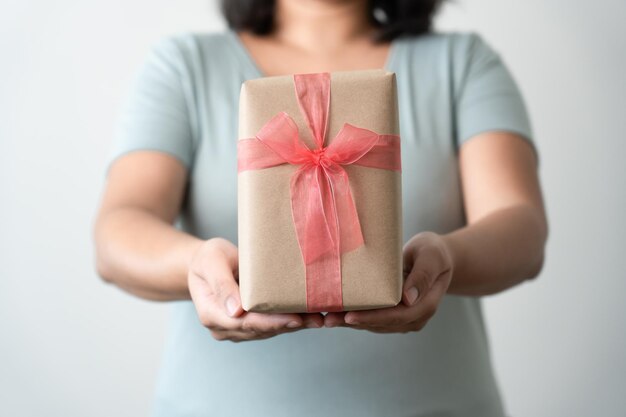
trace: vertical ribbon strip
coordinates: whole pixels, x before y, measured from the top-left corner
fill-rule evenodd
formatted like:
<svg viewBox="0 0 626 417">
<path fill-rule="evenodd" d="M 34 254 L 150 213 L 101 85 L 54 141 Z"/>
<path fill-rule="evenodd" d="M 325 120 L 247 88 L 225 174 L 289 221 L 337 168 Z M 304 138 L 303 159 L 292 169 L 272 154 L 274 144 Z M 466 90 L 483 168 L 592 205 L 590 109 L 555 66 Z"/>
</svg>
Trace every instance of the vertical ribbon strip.
<svg viewBox="0 0 626 417">
<path fill-rule="evenodd" d="M 329 145 L 324 146 L 328 124 L 330 105 L 330 73 L 313 74 L 295 74 L 293 78 L 298 104 L 314 140 L 316 148 L 311 150 L 299 137 L 297 125 L 287 113 L 281 112 L 268 121 L 253 138 L 238 140 L 238 172 L 267 168 L 287 163 L 300 166 L 290 179 L 291 208 L 293 221 L 300 250 L 305 264 L 307 312 L 330 312 L 343 310 L 340 255 L 353 250 L 365 244 L 347 173 L 342 165 L 355 164 L 374 168 L 401 171 L 400 139 L 399 135 L 383 135 L 345 123 Z"/>
</svg>

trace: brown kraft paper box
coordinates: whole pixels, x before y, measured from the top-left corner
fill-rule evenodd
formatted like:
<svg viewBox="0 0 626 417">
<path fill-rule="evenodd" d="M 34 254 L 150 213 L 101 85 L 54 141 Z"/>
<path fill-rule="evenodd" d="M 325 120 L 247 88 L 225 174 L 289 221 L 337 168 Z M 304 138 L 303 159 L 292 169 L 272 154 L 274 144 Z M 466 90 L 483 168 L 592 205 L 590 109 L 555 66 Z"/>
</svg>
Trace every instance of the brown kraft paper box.
<svg viewBox="0 0 626 417">
<path fill-rule="evenodd" d="M 292 217 L 290 201 L 290 178 L 299 166 L 284 164 L 268 168 L 242 171 L 238 175 L 238 212 L 239 280 L 242 304 L 245 311 L 285 313 L 307 313 L 305 277 L 305 267 L 298 243 Z M 365 245 L 341 255 L 343 311 L 381 308 L 395 306 L 400 302 L 403 282 L 402 265 L 402 204 L 400 172 L 351 164 L 342 166 L 348 174 L 353 197 L 360 221 Z M 384 70 L 331 72 L 330 109 L 325 147 L 331 142 L 345 122 L 380 134 L 399 134 L 399 130 L 395 74 Z M 264 124 L 279 112 L 284 111 L 296 121 L 301 139 L 311 150 L 315 148 L 314 141 L 298 105 L 292 76 L 271 76 L 244 82 L 241 89 L 239 113 L 239 140 L 254 137 Z"/>
</svg>

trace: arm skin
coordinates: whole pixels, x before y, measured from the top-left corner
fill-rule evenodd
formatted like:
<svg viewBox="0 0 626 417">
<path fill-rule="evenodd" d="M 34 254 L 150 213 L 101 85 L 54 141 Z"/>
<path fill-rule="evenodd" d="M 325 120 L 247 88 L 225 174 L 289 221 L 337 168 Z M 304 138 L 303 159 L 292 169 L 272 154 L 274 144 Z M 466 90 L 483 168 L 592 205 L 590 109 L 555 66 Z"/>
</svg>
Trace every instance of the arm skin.
<svg viewBox="0 0 626 417">
<path fill-rule="evenodd" d="M 476 136 L 461 146 L 459 158 L 467 226 L 443 235 L 423 231 L 410 239 L 403 249 L 406 268 L 403 302 L 396 307 L 369 311 L 326 314 L 323 322 L 327 327 L 344 326 L 380 332 L 403 332 L 420 330 L 434 314 L 444 293 L 478 296 L 497 293 L 538 275 L 541 269 L 548 230 L 537 172 L 537 159 L 531 146 L 521 137 L 507 132 L 490 132 Z M 189 287 L 198 288 L 194 300 L 201 320 L 219 340 L 249 340 L 254 337 L 238 328 L 245 327 L 257 337 L 269 337 L 285 330 L 270 323 L 242 310 L 233 274 L 226 273 L 224 265 L 236 265 L 236 247 L 223 239 L 201 240 L 177 230 L 171 225 L 182 202 L 186 175 L 183 165 L 173 157 L 158 152 L 140 151 L 119 158 L 111 168 L 101 207 L 95 225 L 96 256 L 98 272 L 106 281 L 140 297 L 153 300 L 191 299 Z M 248 322 L 226 323 L 224 317 L 216 319 L 209 311 L 207 299 L 213 297 L 204 282 L 214 285 L 214 293 L 228 293 L 236 298 L 234 317 Z M 303 315 L 299 322 L 311 327 L 321 325 L 319 317 Z M 411 295 L 411 287 L 419 288 L 418 296 Z M 259 328 L 274 326 L 261 332 Z M 229 285 L 228 291 L 219 289 Z M 297 318 L 292 315 L 284 320 Z"/>
<path fill-rule="evenodd" d="M 130 153 L 121 157 L 111 166 L 99 212 L 96 219 L 94 231 L 97 271 L 103 279 L 141 298 L 158 301 L 190 299 L 187 281 L 188 267 L 194 253 L 204 241 L 176 229 L 172 224 L 181 206 L 187 174 L 183 165 L 173 157 L 157 152 L 140 151 Z"/>
<path fill-rule="evenodd" d="M 214 238 L 204 241 L 178 230 L 172 224 L 181 207 L 187 176 L 186 169 L 176 158 L 160 152 L 138 151 L 122 156 L 112 164 L 100 209 L 95 222 L 94 233 L 97 270 L 103 279 L 134 295 L 147 299 L 160 301 L 186 299 L 193 300 L 200 323 L 209 329 L 215 339 L 236 342 L 262 339 L 307 328 L 320 328 L 323 324 L 323 316 L 317 313 L 289 314 L 267 314 L 247 312 L 242 309 L 237 279 L 238 251 L 235 245 L 223 238 Z"/>
<path fill-rule="evenodd" d="M 544 260 L 544 248 L 548 234 L 548 225 L 538 175 L 538 161 L 532 146 L 524 139 L 512 133 L 500 132 L 490 132 L 475 137 L 460 147 L 459 160 L 467 222 L 467 226 L 443 236 L 451 251 L 455 272 L 447 293 L 478 296 L 497 293 L 538 275 L 542 268 Z"/>
<path fill-rule="evenodd" d="M 467 222 L 466 226 L 443 235 L 427 231 L 416 234 L 404 245 L 403 252 L 405 275 L 402 302 L 394 307 L 375 310 L 343 313 L 330 313 L 325 318 L 325 327 L 344 326 L 381 333 L 420 331 L 435 313 L 442 298 L 446 293 L 470 296 L 479 296 L 497 293 L 538 275 L 544 263 L 544 247 L 549 233 L 537 170 L 538 160 L 532 146 L 523 138 L 513 133 L 492 131 L 480 134 L 465 142 L 459 150 L 459 165 Z"/>
</svg>

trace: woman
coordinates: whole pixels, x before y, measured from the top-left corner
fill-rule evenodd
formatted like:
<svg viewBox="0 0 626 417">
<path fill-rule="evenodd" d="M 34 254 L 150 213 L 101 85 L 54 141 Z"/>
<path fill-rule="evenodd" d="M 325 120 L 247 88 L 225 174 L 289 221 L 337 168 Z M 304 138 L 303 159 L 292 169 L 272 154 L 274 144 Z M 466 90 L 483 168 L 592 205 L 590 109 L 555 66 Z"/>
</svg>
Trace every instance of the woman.
<svg viewBox="0 0 626 417">
<path fill-rule="evenodd" d="M 475 33 L 435 34 L 428 32 L 438 1 L 229 0 L 222 3 L 231 28 L 221 33 L 175 35 L 158 43 L 142 68 L 121 118 L 104 194 L 95 229 L 98 273 L 106 280 L 135 295 L 152 300 L 174 300 L 167 345 L 157 386 L 153 416 L 505 416 L 505 411 L 491 367 L 479 296 L 500 292 L 537 275 L 542 268 L 547 226 L 537 172 L 538 162 L 526 111 L 517 87 L 497 54 Z M 283 74 L 383 68 L 396 72 L 402 143 L 405 283 L 402 302 L 396 308 L 331 314 L 262 314 L 242 311 L 237 283 L 236 142 L 239 87 L 247 79 Z M 172 225 L 177 218 L 181 221 L 179 229 Z"/>
</svg>

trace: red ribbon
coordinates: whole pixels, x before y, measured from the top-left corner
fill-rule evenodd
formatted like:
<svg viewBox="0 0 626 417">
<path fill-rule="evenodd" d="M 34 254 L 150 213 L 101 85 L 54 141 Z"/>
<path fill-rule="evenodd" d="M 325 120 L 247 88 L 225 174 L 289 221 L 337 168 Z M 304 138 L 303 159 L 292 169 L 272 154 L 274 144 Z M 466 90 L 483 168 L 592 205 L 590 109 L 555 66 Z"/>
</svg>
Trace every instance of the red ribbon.
<svg viewBox="0 0 626 417">
<path fill-rule="evenodd" d="M 238 171 L 262 169 L 287 163 L 301 166 L 294 173 L 290 180 L 291 209 L 298 242 L 305 266 L 307 312 L 330 312 L 343 310 L 340 260 L 343 253 L 353 250 L 365 244 L 347 173 L 342 165 L 355 164 L 374 168 L 401 171 L 400 140 L 399 135 L 383 135 L 345 123 L 329 145 L 324 148 L 330 103 L 330 73 L 313 74 L 297 74 L 293 76 L 298 103 L 316 144 L 316 149 L 311 149 L 299 138 L 297 125 L 287 113 L 281 112 L 268 121 L 253 138 L 238 140 Z"/>
</svg>

